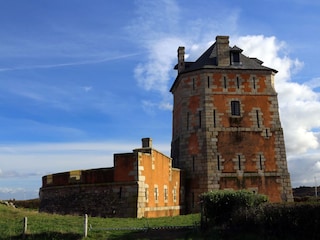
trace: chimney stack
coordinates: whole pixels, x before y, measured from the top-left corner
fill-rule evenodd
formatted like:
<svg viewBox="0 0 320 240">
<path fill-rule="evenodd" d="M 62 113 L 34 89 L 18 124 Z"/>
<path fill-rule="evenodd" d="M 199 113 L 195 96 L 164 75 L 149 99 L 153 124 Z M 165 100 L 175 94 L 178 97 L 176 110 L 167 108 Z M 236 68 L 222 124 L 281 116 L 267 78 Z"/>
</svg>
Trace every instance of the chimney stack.
<svg viewBox="0 0 320 240">
<path fill-rule="evenodd" d="M 150 138 L 142 138 L 142 148 L 152 148 L 152 139 Z"/>
<path fill-rule="evenodd" d="M 216 46 L 217 64 L 219 66 L 229 66 L 230 64 L 230 57 L 229 40 L 229 36 L 217 36 L 216 39 Z"/>
<path fill-rule="evenodd" d="M 178 73 L 182 72 L 185 68 L 184 56 L 185 54 L 185 47 L 180 46 L 178 49 Z"/>
</svg>

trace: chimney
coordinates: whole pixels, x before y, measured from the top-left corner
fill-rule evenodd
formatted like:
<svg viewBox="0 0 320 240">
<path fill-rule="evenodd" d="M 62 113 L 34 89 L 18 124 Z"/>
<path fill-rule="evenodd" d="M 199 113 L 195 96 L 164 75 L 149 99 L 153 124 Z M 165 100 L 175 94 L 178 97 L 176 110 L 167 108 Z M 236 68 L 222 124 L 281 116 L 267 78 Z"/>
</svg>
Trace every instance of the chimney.
<svg viewBox="0 0 320 240">
<path fill-rule="evenodd" d="M 229 36 L 217 36 L 216 39 L 216 46 L 217 64 L 219 66 L 229 66 L 230 64 L 230 57 L 229 40 Z"/>
<path fill-rule="evenodd" d="M 152 148 L 152 139 L 150 138 L 142 138 L 142 148 Z"/>
<path fill-rule="evenodd" d="M 182 72 L 185 68 L 184 56 L 185 54 L 185 47 L 180 46 L 177 51 L 178 51 L 178 73 Z"/>
</svg>

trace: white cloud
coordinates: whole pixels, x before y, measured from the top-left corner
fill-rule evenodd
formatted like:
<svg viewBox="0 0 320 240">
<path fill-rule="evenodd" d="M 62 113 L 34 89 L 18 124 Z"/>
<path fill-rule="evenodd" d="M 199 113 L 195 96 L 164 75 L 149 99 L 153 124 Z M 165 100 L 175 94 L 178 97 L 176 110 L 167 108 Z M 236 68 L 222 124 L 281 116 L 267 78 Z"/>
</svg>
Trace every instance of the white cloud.
<svg viewBox="0 0 320 240">
<path fill-rule="evenodd" d="M 250 57 L 257 57 L 263 61 L 264 65 L 278 70 L 275 80 L 275 86 L 278 93 L 279 107 L 282 125 L 284 129 L 285 139 L 289 164 L 289 169 L 292 173 L 292 178 L 296 179 L 294 184 L 310 182 L 309 177 L 304 172 L 300 172 L 301 166 L 307 167 L 314 162 L 308 154 L 302 156 L 301 154 L 319 150 L 319 140 L 314 129 L 319 129 L 320 123 L 320 110 L 319 93 L 313 90 L 319 86 L 316 79 L 310 79 L 310 82 L 303 84 L 292 81 L 294 77 L 303 67 L 304 63 L 296 59 L 291 59 L 288 53 L 289 46 L 283 41 L 279 41 L 275 36 L 268 37 L 261 35 L 255 36 L 240 36 L 230 38 L 231 45 L 235 44 L 244 50 L 244 54 Z M 168 90 L 168 83 L 170 77 L 174 79 L 170 73 L 172 67 L 176 61 L 176 51 L 177 47 L 185 44 L 186 50 L 186 60 L 193 60 L 199 57 L 208 46 L 213 43 L 212 35 L 207 33 L 198 39 L 190 36 L 175 37 L 175 34 L 168 34 L 172 37 L 165 37 L 157 39 L 153 42 L 147 42 L 149 56 L 147 63 L 140 63 L 135 70 L 135 76 L 140 86 L 147 90 L 158 91 L 163 94 Z M 144 107 L 148 107 L 148 111 L 156 106 L 161 106 L 159 102 L 144 101 Z M 300 165 L 293 164 L 289 161 L 297 161 Z M 296 156 L 299 160 L 293 160 L 292 156 Z"/>
<path fill-rule="evenodd" d="M 0 187 L 0 199 L 7 199 L 5 200 L 13 199 L 24 200 L 37 198 L 39 195 L 39 189 L 29 189 L 18 187 Z"/>
<path fill-rule="evenodd" d="M 234 40 L 238 46 L 244 50 L 244 54 L 248 55 L 251 57 L 256 57 L 264 61 L 264 65 L 278 70 L 279 71 L 276 75 L 275 86 L 278 93 L 280 112 L 282 125 L 284 129 L 286 144 L 288 154 L 296 154 L 303 153 L 311 149 L 316 149 L 319 145 L 318 139 L 312 129 L 320 126 L 320 110 L 319 93 L 315 92 L 308 85 L 292 82 L 293 73 L 299 71 L 303 65 L 298 59 L 290 59 L 286 50 L 287 47 L 285 43 L 277 40 L 276 37 L 267 37 L 260 35 L 258 36 L 244 36 Z"/>
<path fill-rule="evenodd" d="M 289 161 L 289 170 L 291 175 L 291 179 L 293 187 L 304 186 L 312 186 L 315 184 L 315 180 L 318 180 L 318 184 L 319 184 L 320 174 L 319 169 L 320 171 L 320 162 L 319 164 L 320 155 L 319 151 L 313 152 L 315 151 L 311 151 L 310 153 L 299 154 L 295 155 L 289 155 L 288 159 Z"/>
<path fill-rule="evenodd" d="M 10 193 L 14 194 L 14 193 L 26 191 L 22 188 L 13 188 L 1 187 L 0 189 L 0 193 L 2 193 L 6 194 Z"/>
<path fill-rule="evenodd" d="M 244 54 L 250 57 L 257 57 L 263 61 L 264 65 L 278 70 L 275 80 L 275 86 L 278 93 L 279 107 L 282 125 L 284 129 L 285 139 L 290 168 L 293 173 L 293 178 L 299 179 L 303 182 L 300 172 L 294 167 L 303 168 L 290 162 L 293 156 L 298 157 L 300 165 L 309 166 L 304 161 L 314 162 L 307 153 L 311 151 L 319 151 L 319 139 L 315 131 L 320 125 L 320 110 L 319 93 L 314 90 L 320 86 L 316 77 L 305 84 L 298 83 L 293 81 L 294 77 L 303 67 L 304 63 L 296 59 L 291 58 L 289 54 L 290 48 L 285 41 L 281 41 L 274 36 L 267 37 L 263 35 L 253 35 L 249 36 L 231 36 L 230 41 L 231 45 L 236 45 L 244 50 Z M 140 62 L 135 69 L 135 77 L 140 87 L 148 91 L 153 91 L 162 95 L 164 100 L 170 84 L 177 74 L 171 70 L 177 61 L 177 48 L 182 45 L 186 47 L 186 53 L 185 57 L 187 61 L 194 61 L 214 42 L 216 33 L 232 32 L 237 23 L 238 12 L 235 8 L 231 17 L 225 21 L 223 28 L 219 26 L 220 20 L 214 19 L 206 21 L 197 19 L 189 21 L 185 21 L 183 25 L 177 24 L 182 8 L 173 7 L 172 10 L 176 15 L 172 19 L 172 11 L 169 16 L 163 9 L 169 6 L 167 1 L 147 4 L 139 9 L 139 17 L 131 27 L 136 35 L 142 36 L 137 39 L 148 52 L 148 59 L 144 62 Z M 150 100 L 143 101 L 143 108 L 148 112 L 152 113 L 157 106 L 158 110 L 164 104 L 168 109 L 172 106 L 170 101 L 148 99 Z M 151 16 L 160 12 L 163 14 L 159 18 Z M 302 157 L 310 159 L 301 161 Z"/>
<path fill-rule="evenodd" d="M 292 185 L 295 187 L 303 185 L 314 185 L 316 176 L 319 179 L 320 159 L 319 129 L 320 125 L 320 109 L 319 92 L 314 91 L 319 85 L 316 77 L 305 83 L 298 83 L 293 81 L 295 75 L 304 65 L 297 59 L 292 59 L 288 56 L 285 43 L 277 40 L 276 37 L 267 37 L 260 35 L 258 36 L 250 36 L 240 37 L 234 40 L 239 47 L 243 49 L 245 54 L 250 56 L 259 58 L 264 61 L 264 65 L 278 70 L 275 80 L 275 85 L 278 95 L 281 120 L 284 131 L 288 159 L 289 171 L 291 173 Z"/>
<path fill-rule="evenodd" d="M 153 91 L 156 95 L 160 95 L 156 101 L 150 99 L 143 101 L 143 107 L 146 111 L 146 102 L 148 107 L 147 112 L 153 111 L 150 107 L 159 110 L 172 110 L 172 100 L 169 91 L 171 85 L 177 74 L 173 68 L 177 61 L 177 50 L 179 46 L 187 46 L 186 59 L 198 57 L 201 52 L 212 42 L 214 36 L 213 32 L 219 32 L 219 30 L 227 31 L 234 28 L 238 14 L 237 10 L 229 10 L 227 17 L 223 14 L 225 25 L 221 26 L 218 14 L 207 19 L 204 18 L 200 19 L 188 18 L 181 24 L 180 19 L 184 13 L 182 7 L 175 1 L 161 0 L 163 1 L 137 1 L 137 17 L 128 28 L 137 43 L 147 50 L 147 59 L 139 63 L 134 70 L 134 75 L 139 86 L 146 91 Z"/>
<path fill-rule="evenodd" d="M 168 84 L 171 79 L 172 75 L 171 75 L 174 64 L 176 60 L 176 56 L 177 46 L 181 45 L 181 40 L 178 38 L 165 38 L 149 44 L 148 49 L 148 62 L 143 64 L 138 65 L 135 70 L 135 77 L 142 88 L 146 90 L 155 90 L 159 92 L 164 95 L 168 93 Z"/>
<path fill-rule="evenodd" d="M 47 172 L 67 171 L 75 169 L 87 169 L 103 167 L 113 167 L 113 154 L 115 153 L 132 152 L 132 150 L 141 146 L 141 143 L 133 142 L 72 142 L 70 143 L 38 143 L 26 144 L 0 145 L 0 170 L 0 176 L 10 176 L 40 174 Z M 153 145 L 158 150 L 168 154 L 171 146 L 161 143 Z M 30 162 L 33 164 L 26 164 Z"/>
<path fill-rule="evenodd" d="M 80 142 L 58 143 L 41 143 L 19 144 L 4 144 L 0 145 L 0 199 L 16 198 L 17 199 L 28 199 L 37 197 L 38 191 L 41 186 L 41 177 L 48 174 L 74 170 L 113 167 L 113 154 L 118 153 L 130 152 L 134 149 L 141 147 L 141 142 L 109 141 L 103 142 Z M 170 144 L 158 142 L 153 143 L 154 148 L 168 155 L 170 152 Z"/>
<path fill-rule="evenodd" d="M 290 80 L 292 73 L 300 69 L 304 64 L 297 59 L 290 59 L 288 55 L 288 49 L 287 44 L 283 41 L 279 41 L 275 36 L 267 37 L 260 35 L 254 35 L 250 36 L 244 36 L 236 37 L 235 39 L 231 38 L 231 45 L 232 42 L 244 50 L 244 54 L 252 57 L 256 57 L 263 61 L 264 65 L 269 67 L 274 68 L 279 71 L 276 76 L 277 80 L 275 84 L 278 84 Z"/>
<path fill-rule="evenodd" d="M 101 58 L 99 55 L 98 58 L 90 60 L 84 60 L 72 62 L 55 63 L 51 64 L 39 64 L 31 65 L 15 66 L 4 68 L 0 68 L 0 72 L 13 71 L 21 70 L 42 69 L 58 68 L 63 67 L 77 66 L 84 65 L 91 65 L 106 62 L 122 59 L 129 58 L 130 58 L 139 54 L 133 53 L 135 54 L 128 54 L 116 55 L 112 57 L 105 57 Z"/>
<path fill-rule="evenodd" d="M 315 165 L 315 169 L 319 171 L 320 169 L 320 161 L 318 161 L 320 160 L 316 161 Z"/>
<path fill-rule="evenodd" d="M 81 87 L 85 92 L 88 92 L 92 90 L 92 86 L 85 86 Z"/>
</svg>

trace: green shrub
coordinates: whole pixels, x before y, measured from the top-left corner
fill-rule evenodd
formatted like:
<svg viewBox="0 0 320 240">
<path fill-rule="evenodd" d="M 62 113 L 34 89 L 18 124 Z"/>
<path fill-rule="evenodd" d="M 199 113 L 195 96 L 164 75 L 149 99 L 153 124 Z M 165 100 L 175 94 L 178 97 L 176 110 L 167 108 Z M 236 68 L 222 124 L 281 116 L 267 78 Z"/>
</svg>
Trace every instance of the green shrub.
<svg viewBox="0 0 320 240">
<path fill-rule="evenodd" d="M 28 200 L 14 200 L 12 201 L 14 205 L 18 208 L 24 208 L 35 209 L 39 209 L 40 201 L 39 199 L 32 199 Z"/>
<path fill-rule="evenodd" d="M 320 204 L 316 203 L 292 203 L 278 204 L 272 203 L 274 204 L 265 204 L 258 206 L 249 208 L 244 211 L 239 211 L 229 224 L 229 232 L 235 233 L 236 231 L 244 233 L 252 233 L 252 234 L 268 236 L 274 239 L 320 239 L 320 231 L 319 227 L 320 221 Z"/>
<path fill-rule="evenodd" d="M 249 208 L 257 206 L 268 201 L 267 197 L 264 195 L 258 195 L 246 190 L 235 191 L 229 190 L 218 190 L 202 194 L 200 197 L 202 205 L 202 213 L 206 223 L 218 225 L 223 225 L 227 224 L 231 221 L 232 217 L 236 215 L 238 211 L 243 211 Z"/>
</svg>

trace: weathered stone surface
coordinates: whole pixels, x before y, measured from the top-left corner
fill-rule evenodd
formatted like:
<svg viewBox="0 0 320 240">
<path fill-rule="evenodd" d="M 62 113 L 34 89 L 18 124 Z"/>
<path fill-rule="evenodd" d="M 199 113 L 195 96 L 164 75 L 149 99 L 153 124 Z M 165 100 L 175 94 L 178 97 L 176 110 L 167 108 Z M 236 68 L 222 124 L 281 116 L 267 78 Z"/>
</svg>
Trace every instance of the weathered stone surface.
<svg viewBox="0 0 320 240">
<path fill-rule="evenodd" d="M 283 134 L 278 109 L 278 101 L 274 86 L 274 80 L 275 70 L 268 68 L 241 54 L 242 50 L 236 47 L 232 48 L 228 46 L 228 36 L 218 36 L 215 43 L 194 62 L 186 62 L 184 70 L 180 71 L 171 89 L 174 98 L 173 115 L 172 147 L 171 154 L 174 165 L 186 170 L 186 197 L 189 211 L 199 211 L 193 204 L 195 194 L 199 194 L 199 185 L 202 191 L 208 191 L 218 189 L 255 189 L 255 192 L 268 195 L 271 202 L 291 201 L 293 200 L 286 158 Z M 195 168 L 192 163 L 192 159 L 197 159 Z M 238 104 L 238 109 L 232 104 Z M 239 60 L 235 64 L 234 59 Z"/>
<path fill-rule="evenodd" d="M 40 211 L 53 213 L 68 214 L 88 214 L 92 216 L 111 217 L 154 217 L 179 215 L 183 208 L 180 204 L 180 170 L 172 167 L 171 159 L 158 151 L 149 147 L 151 143 L 151 139 L 144 139 L 142 148 L 136 149 L 132 153 L 116 154 L 114 156 L 115 167 L 111 168 L 107 168 L 73 171 L 48 175 L 43 177 L 43 183 L 40 192 Z M 168 192 L 177 192 L 175 196 Z M 157 189 L 156 197 L 154 194 Z"/>
</svg>

